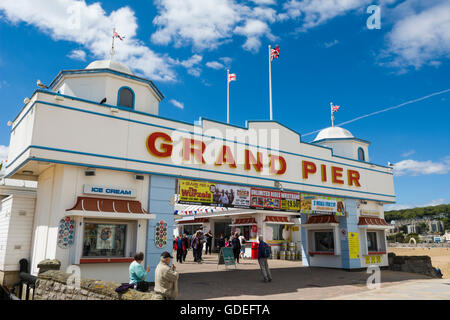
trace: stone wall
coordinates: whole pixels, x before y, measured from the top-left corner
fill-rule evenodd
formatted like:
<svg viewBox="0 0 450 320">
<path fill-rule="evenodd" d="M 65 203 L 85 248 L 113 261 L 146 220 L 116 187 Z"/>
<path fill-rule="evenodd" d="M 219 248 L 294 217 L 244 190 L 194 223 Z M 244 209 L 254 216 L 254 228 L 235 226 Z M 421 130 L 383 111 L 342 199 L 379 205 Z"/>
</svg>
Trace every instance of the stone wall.
<svg viewBox="0 0 450 320">
<path fill-rule="evenodd" d="M 115 292 L 115 289 L 121 285 L 119 283 L 85 279 L 81 279 L 79 289 L 73 288 L 74 284 L 72 283 L 67 284 L 68 278 L 72 275 L 56 270 L 50 270 L 39 274 L 38 279 L 36 283 L 34 295 L 34 300 L 157 300 L 157 296 L 152 292 L 147 292 L 145 293 L 130 289 L 124 294 L 119 294 Z"/>
<path fill-rule="evenodd" d="M 435 278 L 442 278 L 442 275 L 439 275 L 433 267 L 430 256 L 397 256 L 393 253 L 388 254 L 389 265 L 389 269 L 394 271 L 398 271 L 414 273 L 423 274 Z"/>
</svg>

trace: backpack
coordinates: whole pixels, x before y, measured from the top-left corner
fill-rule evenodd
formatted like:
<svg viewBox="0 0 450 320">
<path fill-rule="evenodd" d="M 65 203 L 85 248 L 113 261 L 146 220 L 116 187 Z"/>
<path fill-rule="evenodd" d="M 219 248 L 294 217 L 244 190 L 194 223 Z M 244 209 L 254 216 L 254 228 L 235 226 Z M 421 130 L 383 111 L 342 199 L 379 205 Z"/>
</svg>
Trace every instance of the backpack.
<svg viewBox="0 0 450 320">
<path fill-rule="evenodd" d="M 265 243 L 263 244 L 263 248 L 262 252 L 263 258 L 269 258 L 271 254 L 271 250 L 269 245 Z"/>
</svg>

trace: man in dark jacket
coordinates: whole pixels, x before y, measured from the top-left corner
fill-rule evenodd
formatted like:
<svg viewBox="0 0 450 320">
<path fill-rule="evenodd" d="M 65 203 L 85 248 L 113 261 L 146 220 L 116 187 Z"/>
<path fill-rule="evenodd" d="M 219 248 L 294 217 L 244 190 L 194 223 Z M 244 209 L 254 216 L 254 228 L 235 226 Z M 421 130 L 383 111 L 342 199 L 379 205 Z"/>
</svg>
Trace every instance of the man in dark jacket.
<svg viewBox="0 0 450 320">
<path fill-rule="evenodd" d="M 268 265 L 268 261 L 267 261 L 270 255 L 269 253 L 270 251 L 270 246 L 266 243 L 263 241 L 263 237 L 261 234 L 259 237 L 258 259 L 258 260 L 260 267 L 260 269 L 264 279 L 264 282 L 271 282 L 272 280 L 271 273 Z"/>
<path fill-rule="evenodd" d="M 211 256 L 212 243 L 213 239 L 213 233 L 212 235 L 211 230 L 209 230 L 207 234 L 206 232 L 205 238 L 206 236 L 206 247 L 205 254 L 208 254 L 208 251 Z"/>
<path fill-rule="evenodd" d="M 183 242 L 186 250 L 184 251 L 183 256 L 183 262 L 185 262 L 188 250 L 190 248 L 189 241 L 189 240 L 186 235 L 187 234 L 183 234 L 182 239 Z"/>
<path fill-rule="evenodd" d="M 239 238 L 239 233 L 237 232 L 236 231 L 231 241 L 231 245 L 233 250 L 234 258 L 237 262 L 238 264 L 239 262 L 239 256 L 241 248 L 241 246 Z"/>
</svg>

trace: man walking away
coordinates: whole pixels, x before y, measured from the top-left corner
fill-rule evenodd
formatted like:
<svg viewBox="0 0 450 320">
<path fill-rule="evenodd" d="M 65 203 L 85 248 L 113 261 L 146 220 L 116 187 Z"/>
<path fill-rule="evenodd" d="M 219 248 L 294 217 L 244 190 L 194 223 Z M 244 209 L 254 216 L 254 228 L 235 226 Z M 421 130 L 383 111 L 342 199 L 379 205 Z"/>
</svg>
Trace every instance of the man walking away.
<svg viewBox="0 0 450 320">
<path fill-rule="evenodd" d="M 239 234 L 240 233 L 236 232 L 233 237 L 231 241 L 231 245 L 233 250 L 234 258 L 237 262 L 238 264 L 239 262 L 239 256 L 241 247 L 239 238 Z"/>
<path fill-rule="evenodd" d="M 271 282 L 272 278 L 270 270 L 268 264 L 268 259 L 270 256 L 270 246 L 266 243 L 263 241 L 263 237 L 261 234 L 259 237 L 258 259 L 258 260 L 260 267 L 260 269 L 264 279 L 264 282 Z"/>
<path fill-rule="evenodd" d="M 191 245 L 193 250 L 194 262 L 201 263 L 199 252 L 200 250 L 200 253 L 202 249 L 201 248 L 200 231 L 197 231 L 193 238 L 192 239 L 192 245 Z"/>
<path fill-rule="evenodd" d="M 189 240 L 186 235 L 187 234 L 183 234 L 182 239 L 183 242 L 185 247 L 185 251 L 183 253 L 183 262 L 185 262 L 188 250 L 190 246 L 189 245 Z"/>
<path fill-rule="evenodd" d="M 154 290 L 156 297 L 160 300 L 173 300 L 177 297 L 178 293 L 178 281 L 179 275 L 174 264 L 170 268 L 170 264 L 172 257 L 169 252 L 162 252 L 160 262 L 156 268 L 155 273 L 155 286 Z"/>
<path fill-rule="evenodd" d="M 184 241 L 183 240 L 181 236 L 177 236 L 177 237 L 174 242 L 174 249 L 176 252 L 176 256 L 177 262 L 183 263 L 183 257 L 185 249 L 186 250 Z"/>
<path fill-rule="evenodd" d="M 206 235 L 205 234 L 206 238 L 206 247 L 205 254 L 208 254 L 208 250 L 210 255 L 211 255 L 213 236 L 211 232 L 211 230 L 210 229 Z"/>
</svg>

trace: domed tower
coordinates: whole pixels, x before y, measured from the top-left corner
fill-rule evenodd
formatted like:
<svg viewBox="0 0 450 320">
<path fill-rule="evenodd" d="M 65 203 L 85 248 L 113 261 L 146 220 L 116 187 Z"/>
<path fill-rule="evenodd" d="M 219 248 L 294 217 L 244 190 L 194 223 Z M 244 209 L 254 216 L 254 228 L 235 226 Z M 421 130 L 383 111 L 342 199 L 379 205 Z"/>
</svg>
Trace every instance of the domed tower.
<svg viewBox="0 0 450 320">
<path fill-rule="evenodd" d="M 343 157 L 357 160 L 365 162 L 369 162 L 369 149 L 370 142 L 354 137 L 351 132 L 343 128 L 334 126 L 322 130 L 319 133 L 313 142 L 313 143 L 321 146 L 328 147 L 333 149 L 333 154 L 339 156 Z"/>
<path fill-rule="evenodd" d="M 165 98 L 162 94 L 151 80 L 145 79 L 134 75 L 130 68 L 122 63 L 112 60 L 101 60 L 90 63 L 85 69 L 79 70 L 68 70 L 60 72 L 50 86 L 50 89 L 63 95 L 77 98 L 97 103 L 106 107 L 112 107 L 127 110 L 131 110 L 156 115 L 159 113 L 159 103 Z"/>
</svg>

